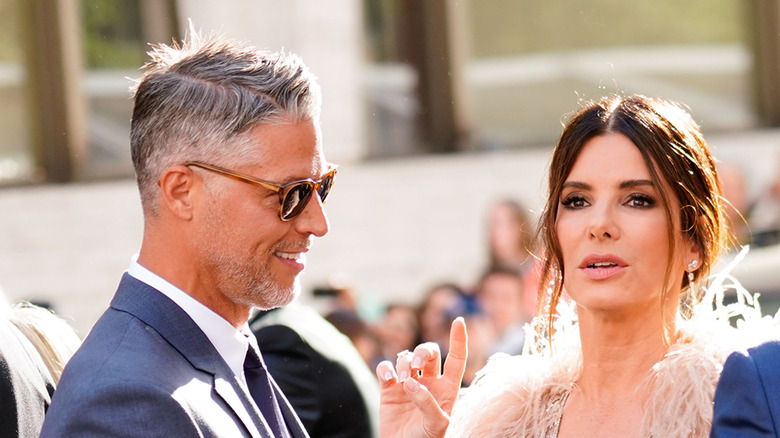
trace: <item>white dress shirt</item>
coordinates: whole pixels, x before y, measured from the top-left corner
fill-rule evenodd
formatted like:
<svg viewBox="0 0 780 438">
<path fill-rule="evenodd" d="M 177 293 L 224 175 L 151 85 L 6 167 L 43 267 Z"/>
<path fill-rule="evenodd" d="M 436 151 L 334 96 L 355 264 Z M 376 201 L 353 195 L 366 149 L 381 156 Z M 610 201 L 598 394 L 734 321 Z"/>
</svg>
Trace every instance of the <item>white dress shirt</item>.
<svg viewBox="0 0 780 438">
<path fill-rule="evenodd" d="M 127 271 L 129 275 L 163 293 L 187 313 L 208 338 L 220 355 L 238 378 L 241 383 L 246 387 L 243 366 L 250 342 L 256 347 L 256 342 L 246 322 L 240 331 L 215 312 L 188 294 L 153 272 L 138 263 L 136 255 Z"/>
</svg>

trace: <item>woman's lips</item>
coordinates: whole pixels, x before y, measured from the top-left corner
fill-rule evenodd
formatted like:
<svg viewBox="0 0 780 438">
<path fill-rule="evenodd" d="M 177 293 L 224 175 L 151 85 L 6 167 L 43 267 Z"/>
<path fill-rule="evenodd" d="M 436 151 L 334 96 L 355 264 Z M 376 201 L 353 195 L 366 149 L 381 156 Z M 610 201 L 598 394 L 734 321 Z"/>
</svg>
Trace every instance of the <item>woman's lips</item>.
<svg viewBox="0 0 780 438">
<path fill-rule="evenodd" d="M 578 267 L 589 279 L 596 280 L 603 280 L 611 277 L 617 274 L 627 267 L 627 263 L 617 256 L 609 254 L 606 255 L 592 254 L 584 258 Z"/>
</svg>

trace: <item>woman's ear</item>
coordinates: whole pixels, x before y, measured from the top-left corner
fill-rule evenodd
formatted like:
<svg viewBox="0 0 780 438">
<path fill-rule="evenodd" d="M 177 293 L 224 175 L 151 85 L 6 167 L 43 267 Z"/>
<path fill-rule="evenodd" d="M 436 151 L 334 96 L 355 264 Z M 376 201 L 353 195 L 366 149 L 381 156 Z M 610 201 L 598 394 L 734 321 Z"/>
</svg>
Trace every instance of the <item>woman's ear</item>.
<svg viewBox="0 0 780 438">
<path fill-rule="evenodd" d="M 192 203 L 192 199 L 195 180 L 196 176 L 189 167 L 180 165 L 170 167 L 164 171 L 158 183 L 161 190 L 162 200 L 162 207 L 167 209 L 172 215 L 182 220 L 189 220 L 193 218 Z"/>
<path fill-rule="evenodd" d="M 693 272 L 703 265 L 702 254 L 699 244 L 694 240 L 688 237 L 684 239 L 685 250 L 684 259 L 686 264 L 686 268 L 685 268 L 687 272 Z"/>
</svg>

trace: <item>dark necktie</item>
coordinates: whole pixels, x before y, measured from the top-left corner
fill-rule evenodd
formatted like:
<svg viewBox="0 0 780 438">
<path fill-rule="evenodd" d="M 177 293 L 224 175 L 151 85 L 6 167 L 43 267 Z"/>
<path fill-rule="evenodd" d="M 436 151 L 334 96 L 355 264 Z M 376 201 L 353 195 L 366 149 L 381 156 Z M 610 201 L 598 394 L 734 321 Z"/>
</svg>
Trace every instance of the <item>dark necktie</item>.
<svg viewBox="0 0 780 438">
<path fill-rule="evenodd" d="M 263 416 L 266 420 L 273 433 L 274 437 L 287 438 L 292 437 L 286 425 L 264 364 L 250 344 L 244 363 L 244 372 L 248 388 L 251 395 Z"/>
</svg>

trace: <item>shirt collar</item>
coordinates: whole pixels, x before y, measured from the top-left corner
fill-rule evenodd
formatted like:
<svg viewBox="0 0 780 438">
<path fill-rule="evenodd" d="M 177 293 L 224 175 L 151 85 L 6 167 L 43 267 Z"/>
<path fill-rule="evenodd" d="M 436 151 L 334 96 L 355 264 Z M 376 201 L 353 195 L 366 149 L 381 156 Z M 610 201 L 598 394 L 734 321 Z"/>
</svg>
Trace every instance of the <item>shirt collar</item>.
<svg viewBox="0 0 780 438">
<path fill-rule="evenodd" d="M 239 330 L 234 327 L 226 320 L 209 308 L 191 296 L 147 268 L 139 264 L 135 256 L 132 261 L 127 271 L 128 274 L 157 290 L 169 298 L 181 308 L 196 324 L 204 333 L 236 376 L 243 377 L 243 365 L 247 350 L 252 339 L 251 332 L 247 323 Z"/>
</svg>

